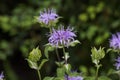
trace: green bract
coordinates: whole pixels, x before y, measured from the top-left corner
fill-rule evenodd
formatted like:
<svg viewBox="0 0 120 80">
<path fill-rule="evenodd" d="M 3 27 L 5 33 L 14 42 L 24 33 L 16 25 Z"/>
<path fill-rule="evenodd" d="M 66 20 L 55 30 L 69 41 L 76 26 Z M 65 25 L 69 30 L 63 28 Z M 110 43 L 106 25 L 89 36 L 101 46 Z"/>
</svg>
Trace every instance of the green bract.
<svg viewBox="0 0 120 80">
<path fill-rule="evenodd" d="M 28 57 L 28 59 L 32 61 L 32 62 L 36 62 L 39 61 L 40 57 L 42 56 L 41 52 L 38 48 L 38 47 L 34 49 L 30 52 L 30 53 Z"/>
<path fill-rule="evenodd" d="M 103 57 L 104 59 L 105 53 L 104 48 L 101 48 L 101 47 L 97 50 L 95 47 L 91 49 L 92 55 L 91 55 L 93 63 L 98 64 L 99 63 L 99 59 L 100 61 Z"/>
</svg>

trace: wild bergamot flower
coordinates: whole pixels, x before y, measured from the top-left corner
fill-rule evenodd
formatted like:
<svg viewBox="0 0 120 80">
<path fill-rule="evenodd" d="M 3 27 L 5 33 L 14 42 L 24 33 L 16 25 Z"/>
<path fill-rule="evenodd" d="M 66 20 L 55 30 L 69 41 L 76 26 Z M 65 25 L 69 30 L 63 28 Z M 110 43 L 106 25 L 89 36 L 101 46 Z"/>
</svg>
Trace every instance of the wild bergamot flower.
<svg viewBox="0 0 120 80">
<path fill-rule="evenodd" d="M 53 9 L 46 9 L 42 12 L 40 12 L 40 17 L 39 15 L 38 20 L 39 22 L 44 24 L 47 25 L 51 22 L 56 22 L 59 17 L 58 16 L 56 13 L 57 12 Z"/>
<path fill-rule="evenodd" d="M 68 27 L 67 29 L 64 29 L 64 26 L 61 26 L 58 30 L 54 29 L 53 29 L 51 34 L 50 35 L 49 39 L 48 40 L 50 44 L 51 45 L 57 47 L 61 46 L 68 47 L 70 43 L 74 41 L 74 37 L 76 37 L 75 33 L 74 33 L 72 28 Z"/>
<path fill-rule="evenodd" d="M 116 60 L 115 58 L 116 63 L 115 64 L 117 70 L 120 69 L 120 58 L 119 56 Z"/>
<path fill-rule="evenodd" d="M 120 32 L 116 33 L 118 34 L 113 34 L 111 39 L 110 40 L 110 47 L 112 47 L 114 49 L 120 49 Z"/>
<path fill-rule="evenodd" d="M 3 80 L 4 77 L 3 72 L 0 74 L 0 80 Z"/>
<path fill-rule="evenodd" d="M 83 80 L 83 77 L 79 76 L 69 76 L 64 78 L 66 79 L 64 80 Z"/>
</svg>

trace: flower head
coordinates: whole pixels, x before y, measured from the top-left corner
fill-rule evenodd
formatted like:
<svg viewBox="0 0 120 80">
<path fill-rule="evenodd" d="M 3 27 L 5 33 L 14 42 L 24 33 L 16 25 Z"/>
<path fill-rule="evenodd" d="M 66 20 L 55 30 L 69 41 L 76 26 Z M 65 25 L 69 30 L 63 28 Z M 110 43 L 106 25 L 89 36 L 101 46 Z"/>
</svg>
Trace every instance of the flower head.
<svg viewBox="0 0 120 80">
<path fill-rule="evenodd" d="M 4 77 L 3 72 L 0 74 L 0 80 L 3 80 Z"/>
<path fill-rule="evenodd" d="M 120 58 L 119 56 L 116 60 L 115 58 L 116 63 L 115 64 L 117 70 L 120 69 Z"/>
<path fill-rule="evenodd" d="M 39 22 L 47 25 L 51 22 L 56 22 L 58 18 L 58 15 L 57 15 L 55 10 L 51 9 L 46 10 L 46 9 L 42 12 L 40 12 L 40 15 L 38 19 Z"/>
<path fill-rule="evenodd" d="M 61 27 L 59 27 L 61 28 L 57 30 L 53 29 L 53 31 L 50 35 L 49 39 L 49 43 L 53 46 L 59 47 L 60 46 L 68 47 L 71 42 L 74 41 L 74 37 L 76 37 L 75 33 L 71 31 L 73 31 L 74 30 L 69 28 L 69 27 L 66 29 L 65 30 L 63 26 Z"/>
<path fill-rule="evenodd" d="M 79 76 L 69 76 L 64 78 L 66 79 L 64 80 L 83 80 L 83 77 Z"/>
<path fill-rule="evenodd" d="M 120 32 L 116 33 L 118 34 L 113 34 L 111 39 L 110 40 L 110 47 L 114 48 L 115 49 L 120 49 Z"/>
</svg>

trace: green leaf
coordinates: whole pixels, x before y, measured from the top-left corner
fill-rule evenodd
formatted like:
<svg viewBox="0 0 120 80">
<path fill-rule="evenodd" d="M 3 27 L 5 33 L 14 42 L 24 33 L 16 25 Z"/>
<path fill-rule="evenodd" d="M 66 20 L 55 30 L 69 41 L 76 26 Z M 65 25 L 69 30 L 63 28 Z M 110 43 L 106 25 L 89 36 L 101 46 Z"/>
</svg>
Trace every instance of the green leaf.
<svg viewBox="0 0 120 80">
<path fill-rule="evenodd" d="M 82 21 L 86 22 L 88 19 L 88 15 L 85 13 L 83 13 L 79 15 L 79 19 Z"/>
<path fill-rule="evenodd" d="M 42 56 L 40 49 L 38 49 L 38 46 L 37 48 L 33 49 L 30 53 L 28 57 L 28 59 L 34 62 L 35 62 L 39 61 L 41 56 Z"/>
<path fill-rule="evenodd" d="M 88 6 L 87 11 L 87 12 L 91 14 L 91 13 L 95 13 L 95 6 Z"/>
<path fill-rule="evenodd" d="M 54 80 L 54 77 L 46 77 L 42 80 Z"/>
<path fill-rule="evenodd" d="M 48 53 L 49 51 L 53 51 L 55 48 L 56 47 L 52 47 L 49 43 L 45 45 L 45 48 L 44 53 L 46 58 L 49 58 L 49 54 Z"/>
<path fill-rule="evenodd" d="M 73 47 L 79 43 L 81 43 L 77 40 L 74 41 L 69 44 L 69 46 Z"/>
<path fill-rule="evenodd" d="M 84 66 L 80 66 L 79 69 L 83 74 L 87 75 L 88 71 L 86 67 Z"/>
<path fill-rule="evenodd" d="M 53 80 L 65 80 L 64 77 L 57 77 Z"/>
<path fill-rule="evenodd" d="M 95 47 L 91 49 L 92 55 L 91 55 L 93 63 L 98 64 L 99 63 L 99 59 L 100 61 L 103 57 L 104 59 L 105 53 L 104 48 L 101 48 L 101 47 L 97 50 Z"/>
<path fill-rule="evenodd" d="M 101 76 L 97 79 L 100 80 L 113 80 L 111 79 L 106 76 Z"/>
<path fill-rule="evenodd" d="M 1 51 L 0 52 L 0 60 L 6 60 L 7 59 L 7 55 L 5 54 Z"/>
<path fill-rule="evenodd" d="M 39 66 L 39 71 L 41 68 L 44 64 L 44 63 L 48 61 L 48 59 L 42 59 L 42 60 Z"/>
<path fill-rule="evenodd" d="M 91 25 L 90 27 L 89 25 L 88 31 L 87 29 L 86 35 L 90 41 L 92 38 L 93 38 L 97 31 L 97 26 L 95 25 Z"/>
<path fill-rule="evenodd" d="M 56 65 L 60 67 L 61 66 L 64 64 L 64 61 L 60 62 L 55 61 Z"/>
<path fill-rule="evenodd" d="M 96 18 L 96 14 L 95 13 L 91 13 L 90 16 L 91 20 L 94 20 Z"/>
<path fill-rule="evenodd" d="M 95 80 L 95 77 L 85 77 L 84 80 Z"/>
<path fill-rule="evenodd" d="M 109 50 L 108 48 L 106 53 L 110 53 L 108 52 L 112 51 L 111 47 Z"/>
<path fill-rule="evenodd" d="M 65 64 L 64 66 L 67 74 L 71 73 L 71 65 L 69 64 Z"/>
<path fill-rule="evenodd" d="M 68 60 L 69 56 L 70 57 L 68 52 L 65 52 L 65 58 L 63 59 Z"/>
<path fill-rule="evenodd" d="M 106 5 L 102 2 L 101 2 L 97 5 L 96 9 L 96 13 L 97 11 L 98 13 L 102 11 L 104 9 L 104 5 Z"/>
<path fill-rule="evenodd" d="M 30 61 L 32 60 L 27 59 L 28 63 L 30 67 L 31 68 L 37 70 L 38 68 L 37 63 L 35 62 Z"/>
<path fill-rule="evenodd" d="M 61 77 L 65 76 L 65 68 L 63 67 L 59 68 L 57 68 L 57 77 Z"/>
</svg>

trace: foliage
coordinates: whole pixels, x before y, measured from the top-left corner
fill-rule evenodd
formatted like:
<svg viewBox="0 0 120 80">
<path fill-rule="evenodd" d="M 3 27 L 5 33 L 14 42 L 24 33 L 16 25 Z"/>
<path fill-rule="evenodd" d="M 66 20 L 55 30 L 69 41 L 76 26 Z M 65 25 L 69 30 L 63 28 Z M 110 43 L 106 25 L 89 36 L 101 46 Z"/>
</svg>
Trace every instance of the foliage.
<svg viewBox="0 0 120 80">
<path fill-rule="evenodd" d="M 1 38 L 0 39 L 0 53 L 1 69 L 3 68 L 5 71 L 6 75 L 8 75 L 7 80 L 20 80 L 16 76 L 21 77 L 20 79 L 25 80 L 18 74 L 20 74 L 25 71 L 21 68 L 27 64 L 21 64 L 21 59 L 26 58 L 29 54 L 30 50 L 39 45 L 40 49 L 41 49 L 41 53 L 45 53 L 45 57 L 46 57 L 52 61 L 55 59 L 53 55 L 55 50 L 55 48 L 51 48 L 50 46 L 44 47 L 46 46 L 42 46 L 47 43 L 47 38 L 46 34 L 49 30 L 45 28 L 40 25 L 34 21 L 34 17 L 39 15 L 40 10 L 42 10 L 45 8 L 55 8 L 59 15 L 63 17 L 64 18 L 59 18 L 62 23 L 62 24 L 69 25 L 75 25 L 74 30 L 75 28 L 78 40 L 80 40 L 81 44 L 80 48 L 79 49 L 76 45 L 71 51 L 71 47 L 70 48 L 69 54 L 70 58 L 68 61 L 70 61 L 74 70 L 79 67 L 78 66 L 84 65 L 89 74 L 85 74 L 91 76 L 92 74 L 92 70 L 94 73 L 94 69 L 92 66 L 91 59 L 87 57 L 90 56 L 90 47 L 92 46 L 96 46 L 96 47 L 100 46 L 100 45 L 105 47 L 105 49 L 109 47 L 108 43 L 109 39 L 108 39 L 112 33 L 117 32 L 120 30 L 119 25 L 120 27 L 120 4 L 119 6 L 120 1 L 116 0 L 110 0 L 112 1 L 104 0 L 98 1 L 92 0 L 88 1 L 80 0 L 50 0 L 25 0 L 27 1 L 17 0 L 19 1 L 14 0 L 8 1 L 10 0 L 1 0 L 0 3 L 0 33 Z M 106 66 L 106 70 L 101 70 L 101 71 L 104 75 L 108 70 L 109 69 L 113 68 L 113 64 L 114 60 L 113 59 L 118 55 L 116 54 L 111 54 L 115 52 L 108 51 L 108 53 L 112 53 L 106 56 L 101 62 L 103 66 Z M 47 62 L 50 66 L 45 65 L 44 69 L 45 68 L 48 76 L 50 72 L 54 72 L 50 74 L 52 74 L 56 73 L 54 69 L 55 65 L 51 64 L 51 62 Z M 117 80 L 115 75 L 114 77 L 113 75 L 112 79 Z M 15 62 L 15 63 L 19 63 L 17 65 L 11 64 Z M 12 66 L 16 66 L 18 68 L 11 68 Z M 45 79 L 49 79 L 54 77 L 49 77 Z M 22 71 L 21 73 L 17 73 L 19 72 L 18 70 Z M 24 74 L 29 77 L 29 74 Z M 32 79 L 30 75 L 29 80 Z M 19 57 L 20 55 L 20 59 L 15 56 Z M 61 49 L 58 51 L 61 52 Z M 8 65 L 10 66 L 6 66 L 6 64 Z M 12 75 L 12 77 L 8 76 Z M 70 44 L 73 46 L 75 45 Z M 78 43 L 77 40 L 76 43 Z M 41 57 L 44 58 L 44 56 Z M 73 54 L 70 53 L 75 53 Z M 73 63 L 78 63 L 76 64 Z"/>
</svg>

